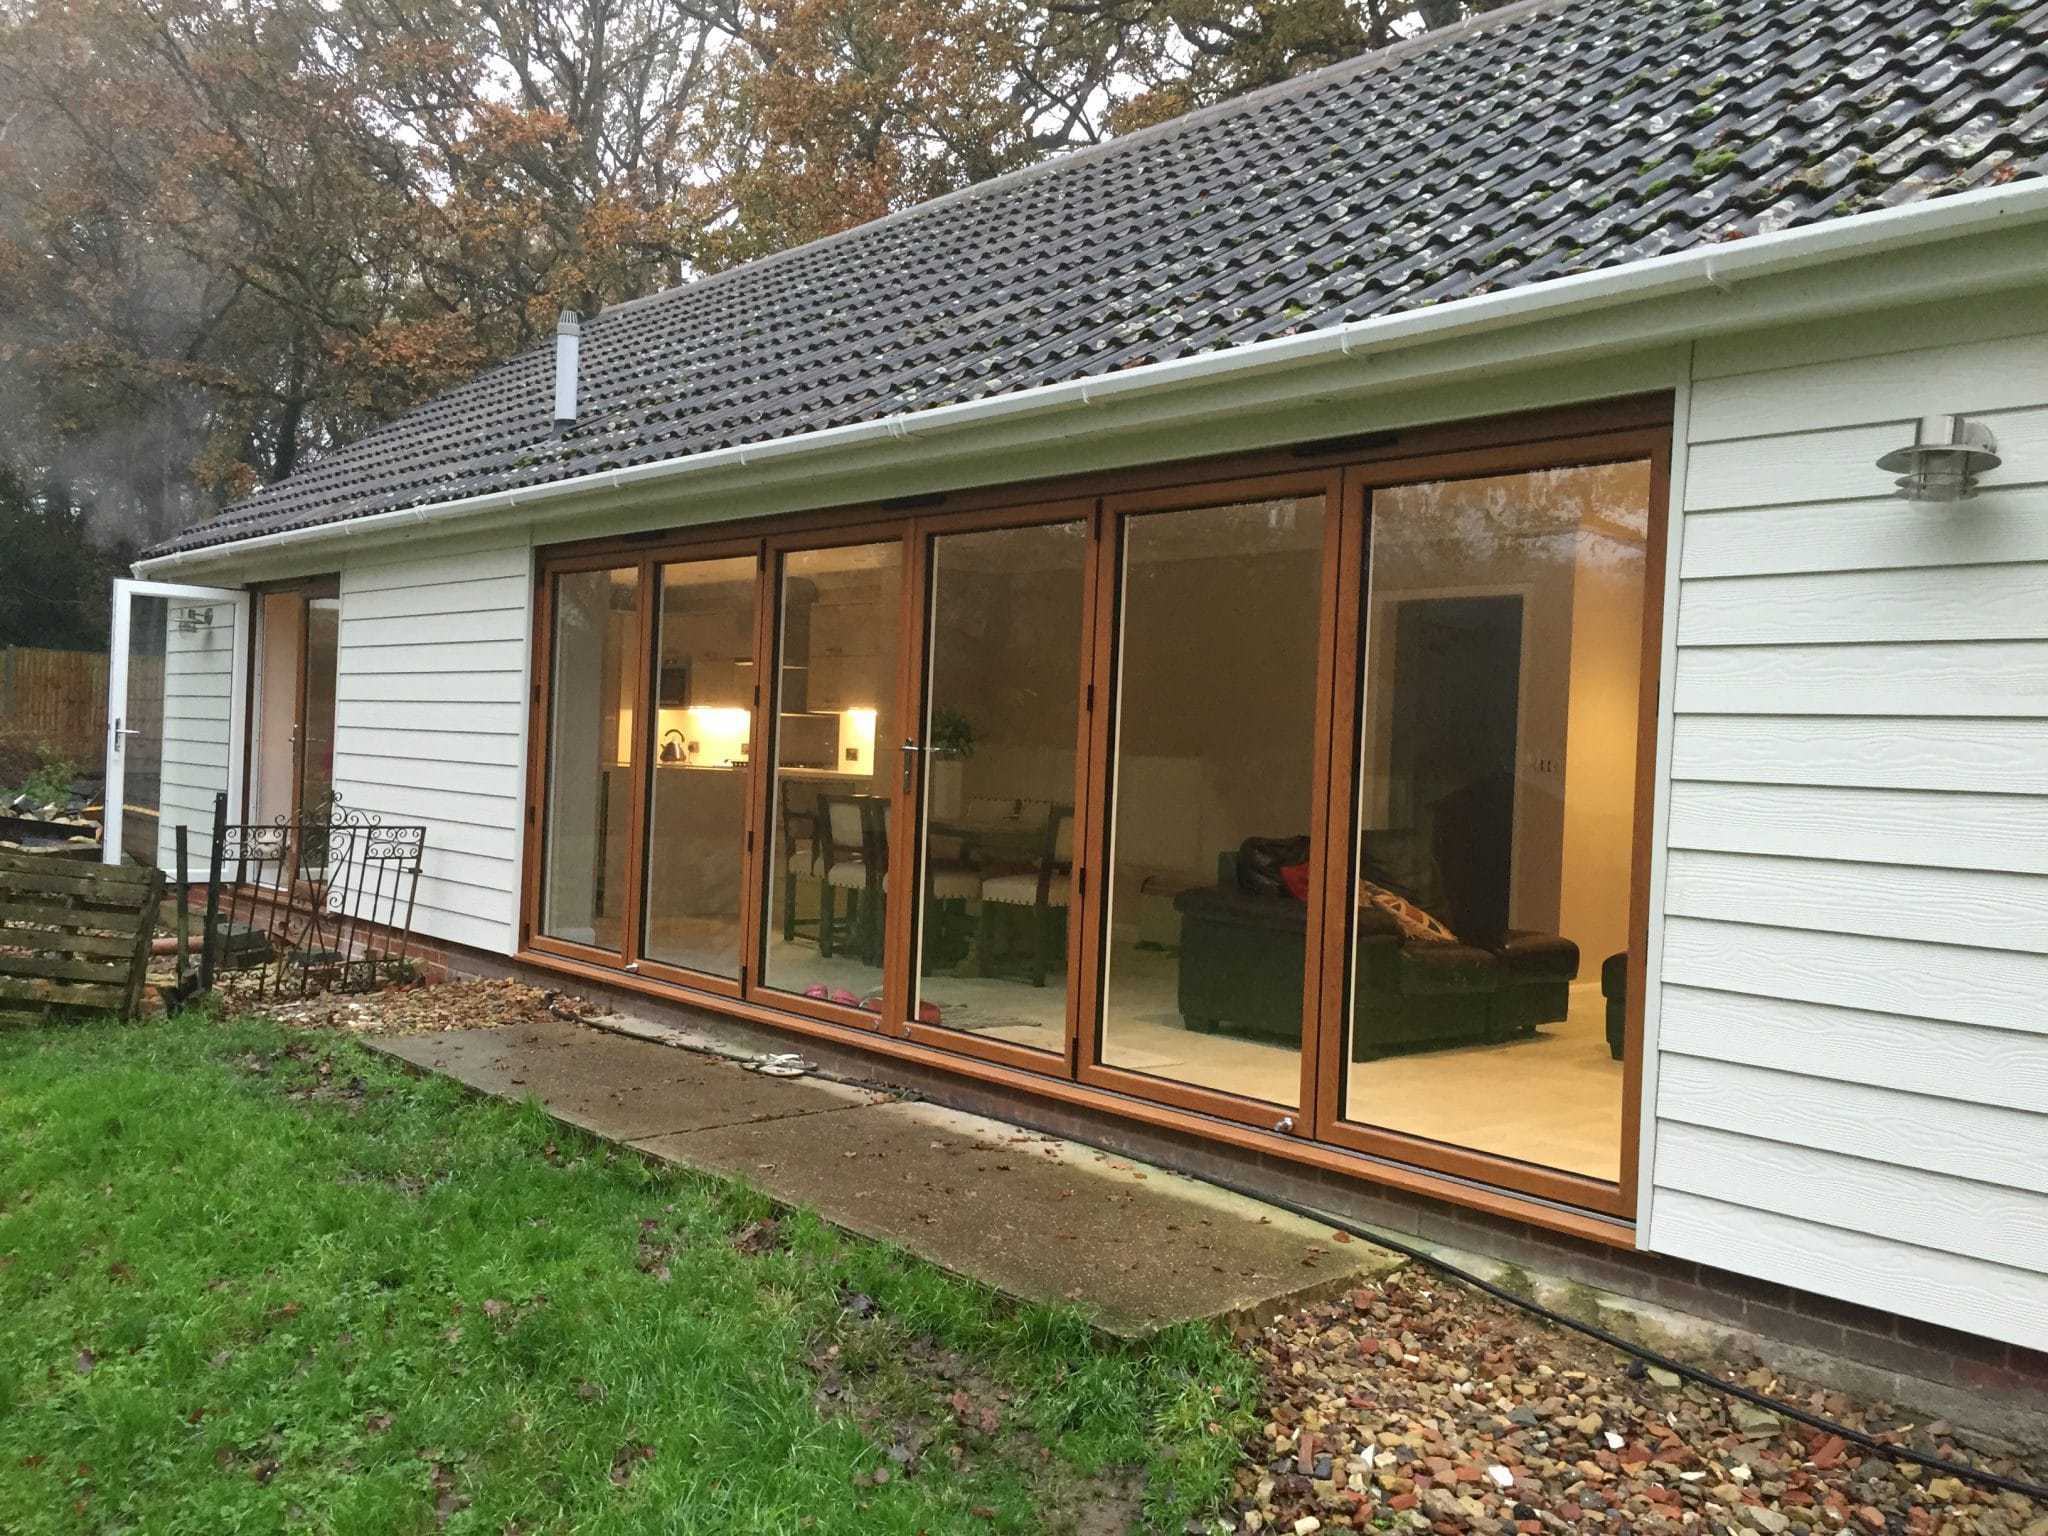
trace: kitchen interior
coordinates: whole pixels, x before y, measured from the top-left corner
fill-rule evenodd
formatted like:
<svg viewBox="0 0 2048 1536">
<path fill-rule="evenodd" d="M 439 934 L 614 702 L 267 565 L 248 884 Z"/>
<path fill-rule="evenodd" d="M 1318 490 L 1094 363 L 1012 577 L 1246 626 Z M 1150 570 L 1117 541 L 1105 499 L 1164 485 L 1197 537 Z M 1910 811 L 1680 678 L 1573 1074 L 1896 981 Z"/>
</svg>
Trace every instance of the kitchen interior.
<svg viewBox="0 0 2048 1536">
<path fill-rule="evenodd" d="M 654 960 L 729 978 L 738 976 L 744 834 L 756 681 L 753 561 L 743 558 L 676 563 L 662 568 L 654 681 L 655 719 L 644 954 Z M 876 625 L 895 628 L 894 571 L 887 572 L 887 597 L 875 590 L 881 569 L 864 560 L 851 568 L 787 575 L 783 584 L 781 685 L 777 695 L 778 818 L 802 829 L 821 792 L 878 793 L 887 789 L 875 781 L 878 708 L 891 668 L 876 635 Z"/>
</svg>

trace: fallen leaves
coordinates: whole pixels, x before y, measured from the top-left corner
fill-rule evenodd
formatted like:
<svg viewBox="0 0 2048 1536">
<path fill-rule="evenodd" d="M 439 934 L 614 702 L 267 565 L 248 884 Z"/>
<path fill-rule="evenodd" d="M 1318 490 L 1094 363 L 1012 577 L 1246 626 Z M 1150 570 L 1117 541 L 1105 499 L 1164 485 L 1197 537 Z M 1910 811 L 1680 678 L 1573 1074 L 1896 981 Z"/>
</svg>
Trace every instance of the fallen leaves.
<svg viewBox="0 0 2048 1536">
<path fill-rule="evenodd" d="M 358 995 L 323 994 L 304 999 L 244 999 L 249 1010 L 298 1028 L 339 1028 L 353 1033 L 398 1036 L 477 1028 L 533 1024 L 549 1020 L 586 1024 L 609 1010 L 560 990 L 540 988 L 507 978 L 403 985 Z"/>
<path fill-rule="evenodd" d="M 618 1451 L 613 1459 L 610 1475 L 611 1482 L 617 1487 L 625 1487 L 640 1464 L 654 1459 L 656 1454 L 654 1446 L 636 1442 L 630 1442 Z"/>
<path fill-rule="evenodd" d="M 433 1508 L 437 1524 L 445 1524 L 451 1517 L 467 1507 L 471 1500 L 458 1492 L 455 1472 L 446 1462 L 435 1460 L 431 1462 L 430 1487 L 435 1496 Z"/>
</svg>

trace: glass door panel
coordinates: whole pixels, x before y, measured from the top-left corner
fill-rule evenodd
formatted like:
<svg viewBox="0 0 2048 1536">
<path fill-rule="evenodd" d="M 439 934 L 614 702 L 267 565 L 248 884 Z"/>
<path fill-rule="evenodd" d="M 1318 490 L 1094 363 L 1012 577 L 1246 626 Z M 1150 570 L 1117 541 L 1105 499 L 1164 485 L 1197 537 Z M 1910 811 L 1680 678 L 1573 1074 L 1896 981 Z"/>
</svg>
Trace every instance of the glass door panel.
<svg viewBox="0 0 2048 1536">
<path fill-rule="evenodd" d="M 646 875 L 641 953 L 647 960 L 737 981 L 742 961 L 742 894 L 756 672 L 754 662 L 756 559 L 750 555 L 670 563 L 658 568 Z"/>
<path fill-rule="evenodd" d="M 1311 496 L 1129 515 L 1123 521 L 1111 780 L 1109 872 L 1098 1061 L 1103 1065 L 1287 1107 L 1300 1103 L 1306 950 L 1308 837 L 1313 799 L 1325 499 Z"/>
<path fill-rule="evenodd" d="M 622 951 L 625 935 L 634 774 L 639 735 L 633 725 L 638 686 L 638 569 L 629 567 L 557 573 L 551 587 L 548 746 L 544 814 L 545 847 L 538 931 L 546 937 L 616 953 Z"/>
<path fill-rule="evenodd" d="M 1608 1182 L 1620 1177 L 1625 1090 L 1622 1029 L 1627 982 L 1652 466 L 1638 462 L 1546 470 L 1381 489 L 1372 493 L 1365 615 L 1356 879 L 1343 1111 L 1345 1119 Z"/>
<path fill-rule="evenodd" d="M 300 807 L 315 807 L 331 796 L 334 779 L 334 753 L 340 602 L 335 598 L 309 599 L 306 612 L 305 671 L 301 710 L 300 751 Z"/>
<path fill-rule="evenodd" d="M 280 825 L 291 820 L 296 810 L 299 773 L 300 695 L 305 663 L 306 598 L 293 590 L 262 593 L 256 600 L 257 621 L 250 821 Z"/>
<path fill-rule="evenodd" d="M 188 828 L 188 868 L 203 873 L 217 795 L 227 793 L 231 808 L 240 803 L 249 596 L 232 590 L 125 581 L 115 582 L 103 836 L 106 862 L 155 863 L 173 876 L 177 826 Z"/>
<path fill-rule="evenodd" d="M 882 1006 L 887 899 L 895 834 L 892 807 L 901 768 L 902 721 L 897 718 L 897 689 L 902 623 L 903 542 L 894 540 L 787 552 L 779 558 L 773 781 L 766 838 L 768 873 L 760 971 L 762 986 L 820 1003 L 879 1014 Z"/>
<path fill-rule="evenodd" d="M 1086 620 L 1087 521 L 940 534 L 930 540 L 928 633 L 925 663 L 923 818 L 913 1016 L 920 1022 L 1054 1054 L 1066 1051 L 1068 931 L 1072 894 L 1077 740 L 1081 729 L 1081 641 Z"/>
</svg>

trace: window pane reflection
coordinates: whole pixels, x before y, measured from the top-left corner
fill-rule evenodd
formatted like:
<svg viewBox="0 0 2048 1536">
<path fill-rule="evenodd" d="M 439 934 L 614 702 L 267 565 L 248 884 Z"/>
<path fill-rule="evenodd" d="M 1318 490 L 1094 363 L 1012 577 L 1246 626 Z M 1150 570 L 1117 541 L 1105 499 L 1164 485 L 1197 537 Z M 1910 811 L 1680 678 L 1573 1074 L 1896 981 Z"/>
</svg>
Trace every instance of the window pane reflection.
<svg viewBox="0 0 2048 1536">
<path fill-rule="evenodd" d="M 742 881 L 755 670 L 753 657 L 755 560 L 747 556 L 668 564 L 659 573 L 643 954 L 653 960 L 735 980 L 740 972 Z"/>
<path fill-rule="evenodd" d="M 545 860 L 541 932 L 558 939 L 618 952 L 623 942 L 634 747 L 632 655 L 636 630 L 637 576 L 633 568 L 559 574 L 554 587 Z"/>
<path fill-rule="evenodd" d="M 1350 1119 L 1602 1179 L 1619 1178 L 1623 1092 L 1621 1030 L 1625 1008 L 1650 470 L 1637 463 L 1545 471 L 1383 490 L 1373 494 L 1364 682 L 1358 877 L 1346 1114 Z"/>
<path fill-rule="evenodd" d="M 1103 1063 L 1287 1106 L 1298 1104 L 1306 931 L 1305 881 L 1312 781 L 1323 504 L 1313 497 L 1133 516 L 1125 522 L 1114 759 L 1108 950 L 1101 1044 Z"/>
<path fill-rule="evenodd" d="M 921 867 L 917 1016 L 924 1022 L 1052 1052 L 1065 1050 L 1067 932 L 1071 899 L 1086 523 L 1077 522 L 946 535 L 932 540 L 925 774 L 925 842 Z"/>
<path fill-rule="evenodd" d="M 848 1007 L 879 1012 L 883 982 L 882 951 L 890 855 L 895 840 L 889 811 L 890 775 L 899 771 L 902 725 L 894 717 L 900 625 L 901 542 L 791 552 L 783 558 L 780 592 L 775 778 L 769 829 L 768 920 L 764 926 L 763 985 Z"/>
</svg>

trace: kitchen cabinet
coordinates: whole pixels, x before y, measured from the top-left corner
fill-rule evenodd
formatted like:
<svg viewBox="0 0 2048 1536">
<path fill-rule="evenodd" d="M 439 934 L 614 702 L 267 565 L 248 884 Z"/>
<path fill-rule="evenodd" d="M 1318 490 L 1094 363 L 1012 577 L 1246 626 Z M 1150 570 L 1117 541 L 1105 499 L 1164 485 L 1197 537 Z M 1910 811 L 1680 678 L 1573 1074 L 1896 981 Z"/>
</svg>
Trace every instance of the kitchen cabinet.
<svg viewBox="0 0 2048 1536">
<path fill-rule="evenodd" d="M 665 696 L 663 702 L 673 708 L 681 703 L 693 707 L 752 708 L 755 682 L 751 612 L 742 608 L 722 607 L 713 609 L 685 611 L 666 616 L 662 629 L 662 664 L 664 671 L 677 667 L 687 668 L 687 695 L 679 700 Z"/>
<path fill-rule="evenodd" d="M 885 663 L 878 650 L 874 629 L 875 608 L 869 601 L 841 603 L 821 601 L 811 606 L 808 639 L 808 678 L 807 709 L 819 712 L 836 712 L 859 708 L 877 709 L 883 696 Z"/>
</svg>

